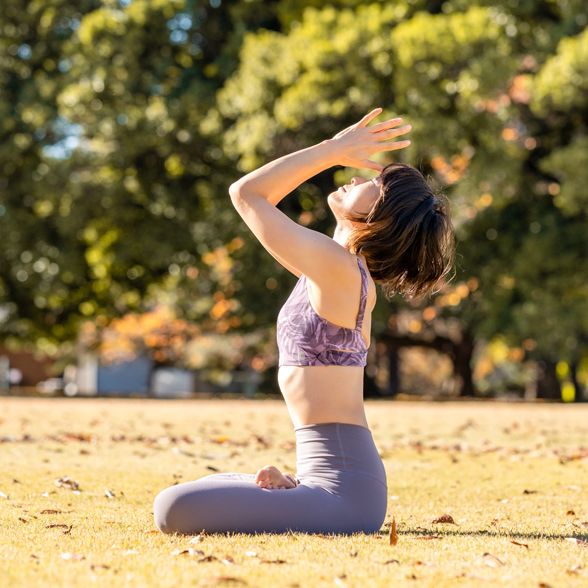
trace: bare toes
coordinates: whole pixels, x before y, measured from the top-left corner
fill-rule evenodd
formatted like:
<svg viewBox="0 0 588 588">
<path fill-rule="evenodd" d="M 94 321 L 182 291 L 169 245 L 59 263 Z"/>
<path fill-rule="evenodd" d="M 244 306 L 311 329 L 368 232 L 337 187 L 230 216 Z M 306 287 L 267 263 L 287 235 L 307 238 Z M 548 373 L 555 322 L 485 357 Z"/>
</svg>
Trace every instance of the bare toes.
<svg viewBox="0 0 588 588">
<path fill-rule="evenodd" d="M 271 475 L 271 472 L 267 466 L 264 466 L 266 467 L 259 469 L 254 480 L 258 483 L 262 482 L 266 482 L 270 479 Z"/>
</svg>

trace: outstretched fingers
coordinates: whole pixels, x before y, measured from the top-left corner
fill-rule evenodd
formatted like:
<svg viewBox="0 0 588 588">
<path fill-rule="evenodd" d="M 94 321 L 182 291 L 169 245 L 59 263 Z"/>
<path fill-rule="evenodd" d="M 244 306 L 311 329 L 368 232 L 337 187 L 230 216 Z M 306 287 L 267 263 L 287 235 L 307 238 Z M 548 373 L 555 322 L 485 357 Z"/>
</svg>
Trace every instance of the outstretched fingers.
<svg viewBox="0 0 588 588">
<path fill-rule="evenodd" d="M 392 142 L 384 142 L 379 144 L 378 148 L 378 152 L 389 151 L 401 149 L 407 147 L 411 144 L 411 140 L 402 140 L 404 141 Z"/>
<path fill-rule="evenodd" d="M 369 126 L 369 130 L 375 133 L 380 133 L 388 130 L 394 127 L 396 127 L 403 122 L 403 118 L 393 118 L 395 119 L 390 119 L 376 124 L 370 127 Z"/>
<path fill-rule="evenodd" d="M 366 159 L 361 162 L 362 166 L 361 169 L 370 169 L 378 172 L 379 173 L 383 171 L 384 167 L 380 164 L 376 162 Z"/>
<path fill-rule="evenodd" d="M 410 140 L 396 141 L 392 142 L 387 140 L 407 133 L 412 129 L 411 125 L 403 125 L 405 126 L 395 129 L 390 129 L 377 133 L 379 142 L 378 151 L 385 151 L 398 149 L 406 147 L 411 144 Z"/>
<path fill-rule="evenodd" d="M 407 124 L 399 128 L 394 129 L 390 129 L 376 133 L 378 141 L 387 140 L 408 133 L 412 129 L 411 125 Z"/>
<path fill-rule="evenodd" d="M 362 127 L 366 127 L 368 123 L 382 112 L 382 108 L 376 108 L 369 113 L 360 120 L 357 124 L 357 126 Z"/>
</svg>

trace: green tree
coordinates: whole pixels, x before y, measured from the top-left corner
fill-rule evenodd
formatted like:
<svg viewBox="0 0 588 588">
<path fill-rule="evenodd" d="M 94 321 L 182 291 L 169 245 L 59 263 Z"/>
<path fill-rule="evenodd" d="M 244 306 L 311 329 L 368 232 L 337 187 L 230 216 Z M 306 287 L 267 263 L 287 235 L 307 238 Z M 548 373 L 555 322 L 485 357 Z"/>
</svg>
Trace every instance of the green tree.
<svg viewBox="0 0 588 588">
<path fill-rule="evenodd" d="M 378 104 L 411 122 L 413 145 L 399 156 L 435 177 L 454 202 L 459 241 L 456 283 L 468 290 L 455 304 L 446 292 L 435 302 L 436 316 L 459 317 L 463 329 L 460 338 L 473 351 L 472 337 L 489 339 L 500 334 L 552 368 L 556 362 L 573 356 L 575 364 L 586 354 L 585 332 L 586 293 L 581 280 L 585 270 L 585 213 L 580 210 L 582 177 L 574 173 L 574 161 L 581 161 L 586 119 L 584 87 L 586 83 L 583 33 L 587 21 L 578 2 L 560 4 L 540 2 L 476 3 L 449 2 L 422 10 L 407 11 L 405 7 L 375 4 L 344 9 L 306 9 L 303 18 L 287 33 L 263 31 L 245 36 L 239 68 L 218 95 L 218 108 L 226 123 L 225 150 L 245 172 L 269 159 L 325 138 L 359 118 L 368 109 Z M 320 176 L 299 189 L 298 208 L 290 204 L 289 212 L 298 216 L 301 209 L 311 214 L 299 217 L 324 230 L 322 194 L 328 193 L 335 182 L 349 177 L 350 169 Z M 385 332 L 389 317 L 399 303 L 381 301 L 374 324 L 377 337 Z M 478 289 L 471 294 L 465 283 L 477 283 Z M 569 179 L 560 188 L 556 174 Z M 549 394 L 559 394 L 556 378 Z M 579 35 L 560 42 L 564 35 Z"/>
<path fill-rule="evenodd" d="M 0 55 L 3 64 L 0 102 L 3 141 L 0 147 L 0 228 L 6 242 L 0 253 L 0 304 L 3 310 L 1 338 L 7 341 L 36 341 L 43 350 L 54 353 L 59 343 L 75 340 L 80 320 L 99 316 L 101 321 L 134 310 L 143 310 L 159 298 L 179 304 L 187 319 L 207 320 L 207 329 L 239 327 L 239 303 L 231 298 L 240 285 L 233 274 L 256 260 L 243 244 L 226 189 L 237 173 L 223 158 L 219 139 L 210 130 L 213 121 L 204 118 L 225 78 L 236 68 L 241 37 L 248 28 L 279 26 L 272 2 L 261 12 L 258 2 L 224 2 L 222 7 L 187 0 L 54 2 L 38 0 L 25 4 L 9 0 L 0 6 Z M 222 313 L 217 309 L 220 296 L 230 301 Z M 245 318 L 253 325 L 257 317 L 250 313 Z"/>
</svg>

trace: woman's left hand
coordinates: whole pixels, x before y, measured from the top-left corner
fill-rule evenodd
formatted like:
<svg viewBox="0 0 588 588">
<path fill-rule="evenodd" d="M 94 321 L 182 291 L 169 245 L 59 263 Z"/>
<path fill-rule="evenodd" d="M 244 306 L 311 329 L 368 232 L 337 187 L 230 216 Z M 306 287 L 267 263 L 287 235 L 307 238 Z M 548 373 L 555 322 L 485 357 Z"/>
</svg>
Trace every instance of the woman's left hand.
<svg viewBox="0 0 588 588">
<path fill-rule="evenodd" d="M 329 142 L 335 151 L 335 156 L 339 165 L 360 169 L 370 169 L 380 172 L 384 169 L 381 164 L 370 160 L 370 157 L 379 152 L 397 150 L 411 145 L 409 140 L 392 142 L 386 141 L 411 131 L 410 125 L 394 128 L 402 123 L 402 119 L 396 118 L 367 127 L 368 123 L 382 112 L 382 108 L 377 108 L 368 114 L 357 123 L 340 132 Z"/>
</svg>

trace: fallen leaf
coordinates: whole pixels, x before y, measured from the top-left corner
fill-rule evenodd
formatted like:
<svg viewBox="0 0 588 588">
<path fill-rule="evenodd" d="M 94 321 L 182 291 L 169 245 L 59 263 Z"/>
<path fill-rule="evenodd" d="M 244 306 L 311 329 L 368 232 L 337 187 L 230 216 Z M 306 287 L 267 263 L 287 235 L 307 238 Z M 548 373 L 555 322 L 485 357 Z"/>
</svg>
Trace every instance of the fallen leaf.
<svg viewBox="0 0 588 588">
<path fill-rule="evenodd" d="M 483 563 L 488 566 L 497 568 L 505 564 L 500 560 L 495 556 L 489 553 L 484 553 L 482 557 L 482 563 Z"/>
<path fill-rule="evenodd" d="M 566 515 L 574 515 L 576 514 L 574 510 L 568 510 L 566 513 Z"/>
<path fill-rule="evenodd" d="M 398 542 L 398 538 L 396 530 L 396 524 L 395 519 L 394 517 L 391 526 L 389 540 L 390 545 L 396 546 Z"/>
<path fill-rule="evenodd" d="M 523 543 L 515 540 L 511 540 L 510 542 L 515 545 L 525 547 L 526 549 L 530 549 L 529 548 L 528 544 Z"/>
<path fill-rule="evenodd" d="M 116 497 L 115 496 L 114 492 L 111 491 L 107 489 L 105 491 L 105 496 L 112 499 Z"/>
<path fill-rule="evenodd" d="M 197 536 L 190 540 L 189 543 L 189 544 L 193 544 L 203 542 L 204 538 L 203 535 L 197 535 Z"/>
<path fill-rule="evenodd" d="M 49 509 L 45 509 L 41 511 L 40 510 L 40 514 L 60 514 L 63 512 L 60 510 Z"/>
<path fill-rule="evenodd" d="M 142 531 L 143 533 L 148 534 L 159 533 L 159 531 L 155 529 L 150 529 L 152 530 L 146 530 Z"/>
<path fill-rule="evenodd" d="M 218 559 L 213 555 L 209 555 L 203 557 L 198 560 L 197 559 L 197 563 L 201 563 L 210 562 Z"/>
<path fill-rule="evenodd" d="M 189 549 L 178 550 L 172 552 L 172 555 L 182 555 L 187 554 L 191 556 L 204 556 L 204 552 L 198 549 L 189 548 Z"/>
<path fill-rule="evenodd" d="M 486 577 L 462 572 L 462 573 L 458 575 L 453 577 L 453 579 L 464 578 L 468 578 L 485 581 L 491 581 L 494 579 Z"/>
<path fill-rule="evenodd" d="M 25 519 L 21 517 L 19 517 L 18 520 L 26 524 L 27 523 L 29 522 Z"/>
<path fill-rule="evenodd" d="M 581 570 L 584 568 L 580 565 L 576 565 L 566 570 L 566 573 L 571 575 L 575 575 L 579 574 L 580 570 Z"/>
<path fill-rule="evenodd" d="M 105 570 L 110 569 L 110 566 L 103 564 L 91 564 L 91 570 L 93 571 L 96 569 L 103 569 Z"/>
<path fill-rule="evenodd" d="M 330 536 L 326 536 L 322 534 L 318 534 L 314 536 L 316 537 L 325 539 L 334 540 L 334 537 Z"/>
<path fill-rule="evenodd" d="M 64 476 L 55 480 L 55 485 L 58 487 L 75 491 L 79 491 L 79 483 L 68 476 Z"/>
<path fill-rule="evenodd" d="M 81 554 L 73 553 L 62 553 L 61 556 L 64 560 L 72 562 L 79 561 L 85 559 L 85 556 Z"/>
<path fill-rule="evenodd" d="M 552 588 L 552 586 L 551 585 L 544 582 L 540 582 L 539 584 L 539 588 Z"/>
<path fill-rule="evenodd" d="M 398 559 L 392 559 L 390 560 L 386 560 L 388 561 L 384 562 L 385 566 L 387 564 L 397 563 L 395 564 L 400 564 L 400 563 Z"/>
<path fill-rule="evenodd" d="M 334 583 L 338 585 L 339 586 L 345 586 L 345 581 L 347 577 L 346 574 L 344 574 L 340 576 L 335 576 L 333 579 Z"/>
<path fill-rule="evenodd" d="M 230 556 L 226 555 L 219 560 L 226 565 L 234 565 L 234 559 Z"/>
<path fill-rule="evenodd" d="M 181 449 L 177 447 L 173 447 L 172 450 L 172 452 L 179 455 L 183 455 L 189 457 L 196 457 L 195 454 L 192 453 Z"/>
<path fill-rule="evenodd" d="M 376 539 L 382 539 L 385 537 L 381 535 L 374 535 L 373 538 Z"/>
<path fill-rule="evenodd" d="M 536 494 L 538 492 L 534 490 L 529 490 L 525 489 L 523 492 L 523 494 L 528 495 L 532 494 Z"/>
<path fill-rule="evenodd" d="M 430 521 L 431 524 L 445 523 L 450 524 L 456 524 L 452 516 L 448 514 L 443 514 Z"/>
<path fill-rule="evenodd" d="M 356 550 L 357 551 L 349 552 L 349 556 L 354 558 L 358 557 L 358 551 Z"/>
<path fill-rule="evenodd" d="M 206 467 L 207 469 L 215 472 L 219 472 L 220 470 L 212 466 L 208 465 Z"/>
<path fill-rule="evenodd" d="M 46 525 L 45 528 L 69 528 L 69 526 L 65 524 L 49 524 L 51 525 Z"/>
<path fill-rule="evenodd" d="M 10 481 L 13 483 L 17 483 L 19 484 L 22 483 L 18 480 L 14 478 Z"/>
<path fill-rule="evenodd" d="M 279 559 L 275 559 L 273 560 L 262 560 L 261 559 L 260 564 L 283 564 L 288 562 L 285 560 Z"/>
<path fill-rule="evenodd" d="M 253 551 L 246 551 L 245 555 L 251 557 L 256 557 L 258 556 L 257 552 Z"/>
<path fill-rule="evenodd" d="M 247 582 L 241 578 L 224 576 L 220 576 L 216 577 L 206 578 L 200 581 L 200 585 L 208 585 L 217 584 L 225 582 L 231 582 L 236 583 L 243 584 L 247 585 Z"/>
<path fill-rule="evenodd" d="M 584 547 L 584 546 L 588 546 L 588 542 L 586 542 L 580 539 L 576 538 L 566 538 L 567 541 L 574 544 Z"/>
</svg>

